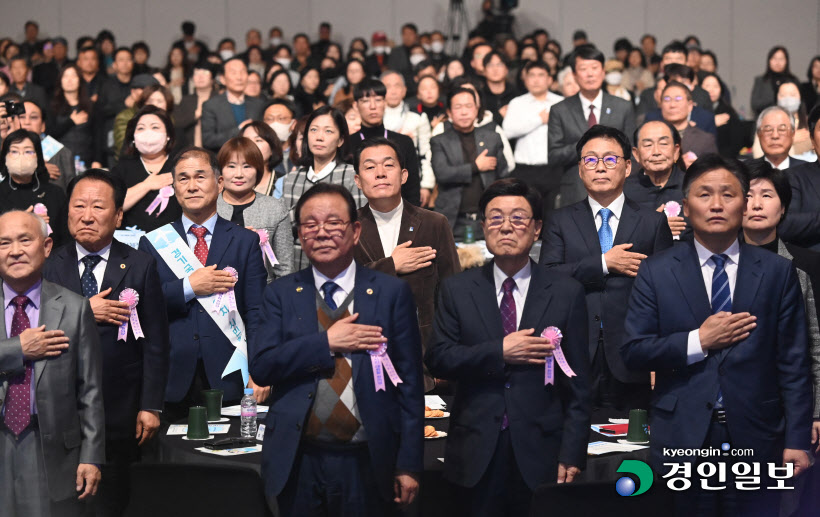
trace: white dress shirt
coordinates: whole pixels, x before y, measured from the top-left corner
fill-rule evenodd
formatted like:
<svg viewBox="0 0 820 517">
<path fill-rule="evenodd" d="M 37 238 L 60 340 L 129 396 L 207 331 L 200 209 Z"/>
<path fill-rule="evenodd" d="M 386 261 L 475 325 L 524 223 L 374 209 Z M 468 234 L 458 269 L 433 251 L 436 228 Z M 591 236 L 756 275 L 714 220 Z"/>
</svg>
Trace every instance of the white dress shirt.
<svg viewBox="0 0 820 517">
<path fill-rule="evenodd" d="M 712 278 L 716 265 L 712 258 L 713 253 L 707 249 L 695 239 L 694 243 L 697 254 L 701 272 L 706 289 L 708 299 L 711 301 Z M 725 261 L 724 269 L 728 278 L 730 294 L 730 298 L 733 299 L 737 277 L 738 265 L 740 249 L 738 240 L 735 240 L 723 254 L 727 255 L 729 259 Z M 703 360 L 708 355 L 703 351 L 699 335 L 699 329 L 695 329 L 689 333 L 687 343 L 687 365 Z"/>
<path fill-rule="evenodd" d="M 773 168 L 781 170 L 785 170 L 789 168 L 790 166 L 790 157 L 788 156 L 778 165 L 774 165 L 774 163 L 769 160 L 768 157 L 764 156 L 764 160 L 771 165 L 772 165 Z"/>
<path fill-rule="evenodd" d="M 336 283 L 339 287 L 332 296 L 333 301 L 336 303 L 337 307 L 341 306 L 345 299 L 353 290 L 355 285 L 356 265 L 355 261 L 351 261 L 351 264 L 335 278 L 330 278 L 320 272 L 312 265 L 315 286 L 320 295 L 324 294 L 321 289 L 322 285 L 329 281 Z M 348 307 L 351 316 L 354 312 L 354 301 L 353 300 Z"/>
<path fill-rule="evenodd" d="M 328 176 L 334 169 L 336 165 L 336 161 L 330 161 L 324 168 L 317 172 L 315 172 L 312 165 L 308 168 L 307 179 L 312 182 L 317 182 Z"/>
<path fill-rule="evenodd" d="M 608 208 L 612 213 L 609 219 L 609 225 L 611 229 L 613 239 L 613 243 L 618 230 L 619 222 L 622 212 L 625 200 L 625 196 L 622 192 L 608 207 L 604 207 L 592 198 L 588 196 L 588 201 L 595 221 L 596 231 L 600 229 L 603 223 L 603 219 L 599 211 L 603 208 Z M 602 266 L 604 275 L 608 275 L 608 270 L 604 254 L 602 254 Z"/>
<path fill-rule="evenodd" d="M 549 111 L 551 106 L 561 101 L 564 97 L 548 91 L 544 100 L 537 100 L 530 92 L 510 100 L 506 116 L 503 121 L 502 127 L 508 138 L 513 139 L 518 138 L 515 149 L 514 155 L 516 164 L 533 165 L 544 165 L 548 163 L 547 149 L 548 141 L 548 125 L 541 120 L 540 113 L 545 110 Z"/>
<path fill-rule="evenodd" d="M 521 319 L 532 273 L 531 262 L 528 260 L 525 266 L 512 277 L 516 284 L 512 294 L 516 309 L 516 329 L 520 328 Z M 495 263 L 493 269 L 493 273 L 497 296 L 497 301 L 499 308 L 504 294 L 503 287 L 503 283 L 508 277 Z"/>
<path fill-rule="evenodd" d="M 99 255 L 102 259 L 94 268 L 92 272 L 97 283 L 98 292 L 102 290 L 102 283 L 107 263 L 109 259 L 111 244 L 108 245 L 98 252 L 94 253 L 88 251 L 78 243 L 75 243 L 78 259 L 78 271 L 81 278 L 86 268 L 82 261 L 83 258 L 89 255 Z"/>
<path fill-rule="evenodd" d="M 384 252 L 384 257 L 389 257 L 397 245 L 401 222 L 403 209 L 403 201 L 400 200 L 399 205 L 391 211 L 384 213 L 378 211 L 371 206 L 371 211 L 374 217 L 377 227 Z"/>
<path fill-rule="evenodd" d="M 601 118 L 603 90 L 599 90 L 599 93 L 593 101 L 589 101 L 583 94 L 579 94 L 579 96 L 581 103 L 584 119 L 588 121 L 590 113 L 590 105 L 594 106 L 594 112 L 596 119 L 597 123 L 601 123 Z"/>
</svg>

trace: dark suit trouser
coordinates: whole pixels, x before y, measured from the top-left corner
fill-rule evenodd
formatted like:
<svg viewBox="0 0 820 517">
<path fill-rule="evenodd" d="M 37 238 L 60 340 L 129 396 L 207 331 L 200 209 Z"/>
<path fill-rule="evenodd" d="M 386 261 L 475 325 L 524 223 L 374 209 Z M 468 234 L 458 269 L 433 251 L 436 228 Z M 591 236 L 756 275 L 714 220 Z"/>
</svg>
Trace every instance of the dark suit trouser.
<svg viewBox="0 0 820 517">
<path fill-rule="evenodd" d="M 390 514 L 391 503 L 384 501 L 376 487 L 376 482 L 370 461 L 369 453 L 366 445 L 351 450 L 336 450 L 303 443 L 298 450 L 288 481 L 277 499 L 281 517 L 381 517 Z"/>
<path fill-rule="evenodd" d="M 79 517 L 85 504 L 73 498 L 57 502 L 52 501 L 49 494 L 41 446 L 39 429 L 32 425 L 16 437 L 4 426 L 0 416 L 0 517 Z"/>
<path fill-rule="evenodd" d="M 509 430 L 505 430 L 500 433 L 491 461 L 479 482 L 473 488 L 461 488 L 462 507 L 465 512 L 464 516 L 475 517 L 529 517 L 531 502 L 533 494 L 524 480 L 519 469 L 512 446 Z"/>
<path fill-rule="evenodd" d="M 128 505 L 130 485 L 130 465 L 139 461 L 141 457 L 141 451 L 135 438 L 115 440 L 106 440 L 106 462 L 101 469 L 102 477 L 94 503 L 95 507 L 95 516 L 100 517 L 120 517 Z"/>
<path fill-rule="evenodd" d="M 538 165 L 517 164 L 512 174 L 513 177 L 520 179 L 535 189 L 541 194 L 542 200 L 542 215 L 545 226 L 549 219 L 549 215 L 555 210 L 556 199 L 560 189 L 562 171 L 558 168 L 546 164 Z"/>
<path fill-rule="evenodd" d="M 591 391 L 593 408 L 612 408 L 622 411 L 628 411 L 632 409 L 649 409 L 649 404 L 651 397 L 651 385 L 648 377 L 645 383 L 625 383 L 615 378 L 609 367 L 606 356 L 605 343 L 599 339 L 595 355 L 592 360 L 590 370 L 592 384 Z"/>
</svg>

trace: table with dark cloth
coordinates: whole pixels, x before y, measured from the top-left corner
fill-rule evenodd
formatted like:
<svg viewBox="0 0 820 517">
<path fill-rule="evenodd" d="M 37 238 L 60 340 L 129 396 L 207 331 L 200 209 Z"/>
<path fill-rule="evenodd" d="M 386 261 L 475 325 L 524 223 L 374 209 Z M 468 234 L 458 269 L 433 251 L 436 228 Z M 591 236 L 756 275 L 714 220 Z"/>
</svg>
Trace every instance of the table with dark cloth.
<svg viewBox="0 0 820 517">
<path fill-rule="evenodd" d="M 446 438 L 425 440 L 424 459 L 424 470 L 420 484 L 420 514 L 426 516 L 444 516 L 451 517 L 459 513 L 454 499 L 455 488 L 442 478 L 443 462 L 438 458 L 444 458 Z M 221 457 L 194 450 L 203 446 L 203 442 L 183 440 L 181 436 L 167 436 L 167 429 L 164 425 L 160 437 L 160 455 L 163 462 L 182 464 L 223 464 L 250 467 L 260 472 L 262 453 L 255 453 L 230 457 Z M 580 481 L 603 481 L 612 480 L 614 489 L 614 482 L 623 475 L 615 472 L 624 459 L 635 459 L 648 462 L 649 448 L 627 453 L 615 453 L 588 457 L 587 467 L 576 479 Z M 593 413 L 591 424 L 609 424 L 609 418 L 627 418 L 627 413 L 607 410 L 600 410 Z M 239 436 L 240 430 L 239 418 L 230 418 L 230 431 L 226 434 L 215 435 L 217 439 L 226 437 Z M 449 428 L 449 418 L 442 419 L 425 419 L 425 425 L 433 425 L 437 430 L 447 432 Z M 609 437 L 590 430 L 589 442 L 602 441 L 616 442 L 617 438 Z M 449 406 L 453 397 L 442 396 Z M 181 420 L 178 424 L 187 424 Z M 260 416 L 260 424 L 264 420 Z"/>
</svg>

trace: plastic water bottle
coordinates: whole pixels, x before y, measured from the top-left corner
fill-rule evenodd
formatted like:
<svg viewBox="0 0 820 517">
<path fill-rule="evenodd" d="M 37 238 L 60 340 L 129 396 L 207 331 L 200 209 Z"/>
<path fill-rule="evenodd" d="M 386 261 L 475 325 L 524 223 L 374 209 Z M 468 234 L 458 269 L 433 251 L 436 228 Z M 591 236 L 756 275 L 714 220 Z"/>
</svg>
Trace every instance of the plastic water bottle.
<svg viewBox="0 0 820 517">
<path fill-rule="evenodd" d="M 241 437 L 246 438 L 255 438 L 257 433 L 257 404 L 253 394 L 253 388 L 246 388 L 244 391 L 244 395 L 241 401 L 241 427 L 240 429 Z"/>
<path fill-rule="evenodd" d="M 474 234 L 474 230 L 471 222 L 465 228 L 465 233 L 464 242 L 468 244 L 474 243 L 475 241 Z"/>
</svg>

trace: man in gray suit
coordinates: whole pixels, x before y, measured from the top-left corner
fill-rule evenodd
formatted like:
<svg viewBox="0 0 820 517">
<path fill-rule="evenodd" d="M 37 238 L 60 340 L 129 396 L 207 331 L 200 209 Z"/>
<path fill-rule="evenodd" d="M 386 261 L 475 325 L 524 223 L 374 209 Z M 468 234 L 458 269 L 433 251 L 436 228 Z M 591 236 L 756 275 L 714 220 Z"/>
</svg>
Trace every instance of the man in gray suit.
<svg viewBox="0 0 820 517">
<path fill-rule="evenodd" d="M 587 44 L 576 47 L 570 59 L 574 76 L 580 88 L 579 93 L 567 98 L 551 107 L 548 129 L 548 162 L 564 169 L 561 181 L 559 205 L 566 206 L 580 201 L 586 198 L 586 192 L 578 174 L 576 144 L 588 129 L 598 124 L 615 128 L 627 135 L 633 135 L 636 127 L 633 108 L 629 102 L 611 95 L 602 88 L 604 77 L 604 54 L 593 46 Z"/>
<path fill-rule="evenodd" d="M 213 96 L 203 104 L 201 121 L 203 146 L 215 152 L 229 139 L 239 135 L 239 128 L 245 124 L 254 120 L 261 120 L 265 103 L 262 99 L 248 96 L 244 94 L 248 78 L 248 68 L 242 59 L 237 56 L 228 60 L 224 65 L 224 79 L 226 90 L 224 94 Z"/>
<path fill-rule="evenodd" d="M 12 211 L 0 216 L 0 278 L 2 282 L 1 300 L 5 318 L 0 318 L 0 404 L 2 411 L 0 422 L 0 515 L 12 517 L 45 516 L 79 516 L 82 511 L 82 500 L 95 494 L 100 478 L 99 465 L 105 462 L 103 409 L 101 387 L 102 366 L 98 331 L 88 299 L 42 279 L 42 266 L 52 247 L 44 221 L 34 214 L 20 211 Z"/>
<path fill-rule="evenodd" d="M 448 93 L 447 125 L 445 131 L 431 139 L 431 161 L 439 189 L 439 194 L 435 202 L 436 211 L 446 216 L 457 242 L 465 239 L 468 227 L 472 228 L 475 239 L 482 239 L 481 225 L 477 224 L 479 211 L 478 202 L 484 189 L 496 180 L 509 174 L 508 166 L 503 154 L 503 142 L 493 126 L 475 126 L 479 111 L 477 95 L 473 89 L 458 88 Z"/>
</svg>

